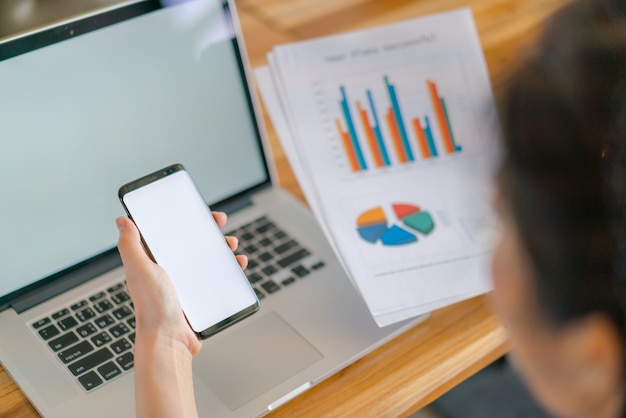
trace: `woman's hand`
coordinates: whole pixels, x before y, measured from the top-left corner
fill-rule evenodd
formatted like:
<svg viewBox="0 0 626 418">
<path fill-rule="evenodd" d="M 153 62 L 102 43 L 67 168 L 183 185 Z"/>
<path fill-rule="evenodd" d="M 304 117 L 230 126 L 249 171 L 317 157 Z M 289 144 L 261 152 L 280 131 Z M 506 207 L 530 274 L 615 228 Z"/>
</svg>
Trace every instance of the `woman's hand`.
<svg viewBox="0 0 626 418">
<path fill-rule="evenodd" d="M 150 259 L 143 247 L 139 232 L 133 222 L 123 216 L 115 220 L 119 231 L 118 248 L 124 265 L 127 285 L 133 301 L 136 320 L 135 361 L 135 380 L 137 413 L 138 417 L 148 417 L 169 416 L 190 417 L 197 416 L 193 394 L 193 383 L 191 373 L 191 358 L 200 351 L 201 343 L 185 319 L 178 297 L 170 279 L 165 270 Z M 226 214 L 214 211 L 213 215 L 220 228 L 226 224 Z M 234 252 L 239 245 L 236 237 L 225 237 L 229 246 Z M 247 256 L 238 255 L 237 259 L 242 268 L 247 267 Z"/>
</svg>

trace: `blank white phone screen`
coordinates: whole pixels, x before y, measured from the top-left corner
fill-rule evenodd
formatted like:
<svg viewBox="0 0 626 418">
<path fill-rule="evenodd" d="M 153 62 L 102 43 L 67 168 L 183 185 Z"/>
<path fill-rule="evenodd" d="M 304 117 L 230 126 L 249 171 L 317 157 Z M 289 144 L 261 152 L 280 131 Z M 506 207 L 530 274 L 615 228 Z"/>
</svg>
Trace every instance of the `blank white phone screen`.
<svg viewBox="0 0 626 418">
<path fill-rule="evenodd" d="M 123 198 L 125 204 L 142 235 L 155 260 L 169 275 L 177 292 L 183 310 L 193 330 L 200 332 L 237 313 L 255 304 L 257 300 L 244 274 L 227 244 L 209 209 L 186 170 L 181 170 L 127 193 Z"/>
</svg>

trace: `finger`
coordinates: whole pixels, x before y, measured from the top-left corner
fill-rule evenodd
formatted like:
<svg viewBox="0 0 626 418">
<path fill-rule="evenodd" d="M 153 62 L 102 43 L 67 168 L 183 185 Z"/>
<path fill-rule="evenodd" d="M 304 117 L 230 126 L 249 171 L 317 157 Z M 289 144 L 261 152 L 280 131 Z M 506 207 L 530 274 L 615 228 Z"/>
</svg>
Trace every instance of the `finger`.
<svg viewBox="0 0 626 418">
<path fill-rule="evenodd" d="M 214 218 L 220 228 L 224 227 L 226 225 L 227 221 L 227 215 L 223 212 L 214 212 L 216 211 L 212 212 Z"/>
<path fill-rule="evenodd" d="M 245 255 L 237 255 L 236 258 L 238 262 L 242 269 L 246 269 L 248 265 L 248 257 Z"/>
<path fill-rule="evenodd" d="M 140 234 L 133 222 L 129 219 L 125 217 L 120 217 L 115 220 L 119 231 L 118 248 L 123 262 L 126 268 L 132 269 L 135 268 L 141 268 L 152 265 L 153 263 L 146 253 L 141 242 Z"/>
<path fill-rule="evenodd" d="M 234 251 L 238 248 L 239 245 L 239 241 L 237 237 L 231 236 L 225 236 L 226 240 L 231 250 Z"/>
</svg>

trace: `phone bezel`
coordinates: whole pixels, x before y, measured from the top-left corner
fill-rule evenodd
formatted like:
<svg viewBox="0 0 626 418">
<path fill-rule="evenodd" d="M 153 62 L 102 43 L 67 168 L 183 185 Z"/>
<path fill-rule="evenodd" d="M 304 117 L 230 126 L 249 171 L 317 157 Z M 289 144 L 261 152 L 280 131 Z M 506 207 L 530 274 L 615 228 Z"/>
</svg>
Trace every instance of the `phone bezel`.
<svg viewBox="0 0 626 418">
<path fill-rule="evenodd" d="M 124 201 L 124 196 L 128 193 L 180 171 L 186 171 L 182 164 L 173 164 L 162 169 L 125 184 L 118 189 L 118 197 L 128 217 L 135 223 L 133 218 Z M 199 339 L 205 339 L 223 330 L 253 314 L 260 309 L 260 302 L 249 282 L 248 283 L 251 292 L 257 302 L 249 306 L 202 331 L 196 331 L 192 327 L 183 311 L 186 320 L 189 326 Z M 142 245 L 150 258 L 156 263 L 156 261 L 149 248 L 140 231 Z M 197 192 L 201 195 L 200 191 L 195 187 Z M 242 273 L 245 277 L 243 270 Z"/>
</svg>

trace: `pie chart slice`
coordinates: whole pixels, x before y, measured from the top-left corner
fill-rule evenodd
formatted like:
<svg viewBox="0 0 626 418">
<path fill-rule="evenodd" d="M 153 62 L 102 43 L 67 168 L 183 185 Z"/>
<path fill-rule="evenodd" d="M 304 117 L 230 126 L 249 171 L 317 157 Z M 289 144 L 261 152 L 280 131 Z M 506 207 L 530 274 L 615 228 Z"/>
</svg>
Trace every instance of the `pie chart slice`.
<svg viewBox="0 0 626 418">
<path fill-rule="evenodd" d="M 424 211 L 412 215 L 403 219 L 403 224 L 425 235 L 429 234 L 433 231 L 434 227 L 434 222 L 431 216 L 428 212 Z"/>
<path fill-rule="evenodd" d="M 388 228 L 386 223 L 381 223 L 383 224 L 379 224 L 362 227 L 357 228 L 357 230 L 362 239 L 373 244 L 375 244 L 381 238 Z"/>
<path fill-rule="evenodd" d="M 393 225 L 388 229 L 384 232 L 380 238 L 383 245 L 388 246 L 396 246 L 409 244 L 417 241 L 417 237 L 413 234 L 395 225 Z"/>
<path fill-rule="evenodd" d="M 393 204 L 392 207 L 397 217 L 401 220 L 409 216 L 420 212 L 420 208 L 414 205 L 408 204 Z"/>
<path fill-rule="evenodd" d="M 360 215 L 357 220 L 357 224 L 359 227 L 363 227 L 378 224 L 386 224 L 387 220 L 384 212 L 381 207 L 377 207 L 364 212 Z"/>
</svg>

